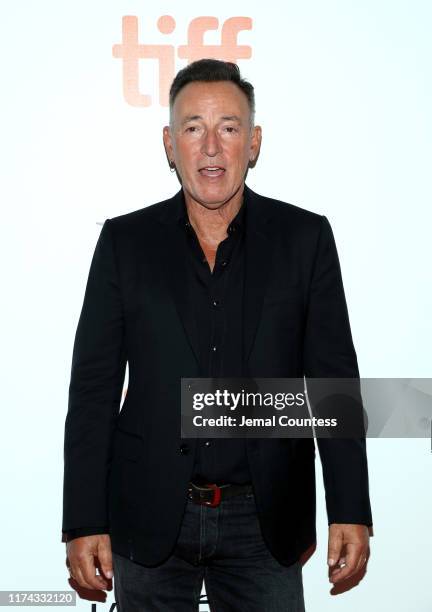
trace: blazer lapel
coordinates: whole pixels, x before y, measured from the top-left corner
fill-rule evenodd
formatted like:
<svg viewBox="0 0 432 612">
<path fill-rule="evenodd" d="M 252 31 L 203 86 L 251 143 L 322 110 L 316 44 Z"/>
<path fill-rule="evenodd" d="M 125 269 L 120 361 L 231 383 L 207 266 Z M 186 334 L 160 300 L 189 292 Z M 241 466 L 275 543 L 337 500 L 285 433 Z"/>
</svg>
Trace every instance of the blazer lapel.
<svg viewBox="0 0 432 612">
<path fill-rule="evenodd" d="M 179 218 L 183 211 L 183 193 L 181 189 L 164 205 L 160 220 L 163 225 L 163 232 L 160 243 L 164 268 L 168 286 L 187 337 L 197 362 L 200 366 L 199 354 L 198 331 L 195 318 L 192 297 L 190 293 L 189 274 L 187 266 L 186 249 L 187 245 L 185 232 L 179 223 Z"/>
<path fill-rule="evenodd" d="M 271 217 L 264 198 L 253 191 L 245 185 L 244 195 L 247 208 L 246 237 L 245 244 L 245 277 L 243 311 L 243 353 L 244 365 L 248 361 L 252 348 L 261 314 L 263 299 L 266 292 L 269 268 L 272 254 L 272 243 L 270 235 L 270 227 Z"/>
</svg>

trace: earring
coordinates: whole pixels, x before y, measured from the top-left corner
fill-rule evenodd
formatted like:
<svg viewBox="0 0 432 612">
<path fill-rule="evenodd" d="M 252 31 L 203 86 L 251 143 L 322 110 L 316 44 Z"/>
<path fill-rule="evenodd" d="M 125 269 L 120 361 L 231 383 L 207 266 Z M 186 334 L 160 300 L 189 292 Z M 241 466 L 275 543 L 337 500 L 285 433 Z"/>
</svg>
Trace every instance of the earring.
<svg viewBox="0 0 432 612">
<path fill-rule="evenodd" d="M 175 165 L 173 160 L 170 160 L 170 170 L 172 173 L 176 171 Z"/>
</svg>

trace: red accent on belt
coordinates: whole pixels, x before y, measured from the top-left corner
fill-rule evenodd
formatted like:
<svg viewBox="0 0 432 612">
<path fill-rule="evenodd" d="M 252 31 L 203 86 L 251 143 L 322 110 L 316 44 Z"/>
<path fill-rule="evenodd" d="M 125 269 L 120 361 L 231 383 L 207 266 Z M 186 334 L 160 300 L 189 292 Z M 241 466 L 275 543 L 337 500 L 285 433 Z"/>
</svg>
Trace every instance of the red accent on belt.
<svg viewBox="0 0 432 612">
<path fill-rule="evenodd" d="M 213 499 L 210 501 L 204 501 L 202 502 L 203 504 L 211 507 L 215 507 L 219 505 L 221 500 L 221 489 L 215 484 L 211 483 L 207 483 L 203 486 L 207 486 L 213 490 Z"/>
</svg>

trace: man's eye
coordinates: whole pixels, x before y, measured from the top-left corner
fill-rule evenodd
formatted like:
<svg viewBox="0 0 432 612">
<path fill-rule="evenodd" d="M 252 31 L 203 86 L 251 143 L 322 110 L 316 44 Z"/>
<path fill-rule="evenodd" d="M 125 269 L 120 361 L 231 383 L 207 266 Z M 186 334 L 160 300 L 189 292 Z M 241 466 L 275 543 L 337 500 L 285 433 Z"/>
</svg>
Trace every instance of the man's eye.
<svg viewBox="0 0 432 612">
<path fill-rule="evenodd" d="M 238 131 L 232 126 L 227 126 L 226 125 L 225 130 L 229 131 L 229 133 L 232 133 Z"/>
<path fill-rule="evenodd" d="M 186 131 L 190 131 L 192 132 L 198 129 L 196 126 L 190 126 L 186 128 Z"/>
</svg>

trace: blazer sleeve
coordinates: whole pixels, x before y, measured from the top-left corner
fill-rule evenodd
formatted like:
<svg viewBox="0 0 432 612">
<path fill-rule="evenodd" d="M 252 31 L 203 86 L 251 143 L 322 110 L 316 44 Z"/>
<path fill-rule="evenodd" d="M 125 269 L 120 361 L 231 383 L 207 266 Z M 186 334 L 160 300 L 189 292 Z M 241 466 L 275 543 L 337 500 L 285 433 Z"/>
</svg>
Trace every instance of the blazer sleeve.
<svg viewBox="0 0 432 612">
<path fill-rule="evenodd" d="M 88 536 L 92 535 L 109 534 L 109 526 L 103 527 L 93 527 L 87 528 L 83 527 L 64 532 L 62 532 L 62 537 L 61 541 L 66 543 L 80 537 Z"/>
<path fill-rule="evenodd" d="M 307 377 L 322 378 L 348 378 L 359 379 L 359 374 L 356 354 L 353 343 L 343 285 L 340 265 L 332 229 L 326 217 L 321 216 L 321 225 L 311 279 L 304 340 L 304 374 L 307 382 Z M 365 436 L 357 438 L 316 438 L 322 466 L 327 508 L 328 523 L 344 523 L 372 525 L 372 519 L 369 494 L 368 471 Z"/>
<path fill-rule="evenodd" d="M 77 326 L 73 349 L 67 416 L 65 421 L 64 450 L 63 515 L 62 529 L 63 535 L 78 528 L 94 528 L 97 532 L 109 525 L 107 506 L 107 480 L 111 454 L 112 437 L 119 411 L 126 366 L 126 358 L 123 311 L 118 270 L 116 265 L 115 250 L 110 219 L 106 219 L 100 233 L 90 266 L 81 312 Z"/>
</svg>

